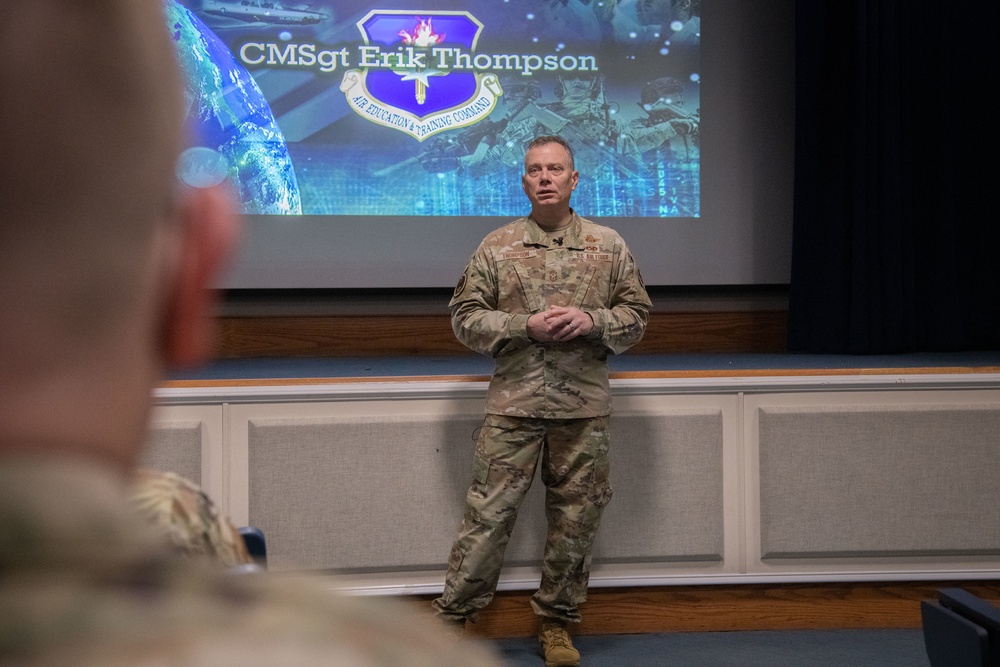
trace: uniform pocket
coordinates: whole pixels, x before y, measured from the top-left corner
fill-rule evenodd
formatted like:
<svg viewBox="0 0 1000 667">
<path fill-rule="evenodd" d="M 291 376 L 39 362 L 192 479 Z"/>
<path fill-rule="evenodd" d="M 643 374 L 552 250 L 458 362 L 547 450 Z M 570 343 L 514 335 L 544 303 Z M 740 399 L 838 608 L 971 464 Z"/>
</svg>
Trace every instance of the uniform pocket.
<svg viewBox="0 0 1000 667">
<path fill-rule="evenodd" d="M 477 453 L 474 457 L 473 466 L 473 481 L 470 489 L 470 493 L 480 498 L 485 498 L 487 493 L 490 465 L 490 461 Z"/>
<path fill-rule="evenodd" d="M 490 467 L 490 461 L 476 454 L 473 464 L 473 475 L 474 481 L 478 484 L 485 485 L 488 480 L 488 476 Z"/>
<path fill-rule="evenodd" d="M 606 443 L 602 443 L 597 448 L 594 457 L 591 474 L 591 500 L 599 507 L 604 507 L 611 501 L 613 490 L 610 481 L 610 460 L 608 454 L 608 447 Z"/>
<path fill-rule="evenodd" d="M 585 273 L 578 285 L 570 305 L 582 309 L 606 306 L 606 300 L 599 299 L 595 304 L 594 299 L 587 299 L 591 289 L 591 284 L 597 271 L 594 266 L 587 266 Z"/>
<path fill-rule="evenodd" d="M 544 310 L 545 305 L 541 300 L 538 290 L 533 288 L 530 269 L 520 264 L 515 264 L 510 269 L 508 280 L 508 284 L 516 285 L 521 307 L 525 308 L 526 314 L 532 314 Z M 507 304 L 501 303 L 501 309 L 511 312 L 516 312 L 513 308 L 513 304 Z"/>
</svg>

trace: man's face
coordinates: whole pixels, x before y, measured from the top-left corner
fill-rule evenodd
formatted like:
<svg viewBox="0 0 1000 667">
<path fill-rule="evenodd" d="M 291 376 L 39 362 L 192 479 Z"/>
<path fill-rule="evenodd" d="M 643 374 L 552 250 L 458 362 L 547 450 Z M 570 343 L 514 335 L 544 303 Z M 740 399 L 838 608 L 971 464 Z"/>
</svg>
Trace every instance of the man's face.
<svg viewBox="0 0 1000 667">
<path fill-rule="evenodd" d="M 574 78 L 567 78 L 562 80 L 563 92 L 562 100 L 582 100 L 590 97 L 593 85 L 593 80 L 581 77 Z"/>
<path fill-rule="evenodd" d="M 523 189 L 534 207 L 568 207 L 571 194 L 578 182 L 578 172 L 572 169 L 570 158 L 565 148 L 557 143 L 546 143 L 528 150 L 525 157 L 525 172 L 522 178 Z"/>
</svg>

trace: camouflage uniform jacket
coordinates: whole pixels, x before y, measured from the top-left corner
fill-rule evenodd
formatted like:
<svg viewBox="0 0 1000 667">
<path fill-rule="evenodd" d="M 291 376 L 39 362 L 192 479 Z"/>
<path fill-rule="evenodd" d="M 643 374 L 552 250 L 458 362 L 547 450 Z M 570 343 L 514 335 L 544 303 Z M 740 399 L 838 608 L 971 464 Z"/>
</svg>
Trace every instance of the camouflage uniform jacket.
<svg viewBox="0 0 1000 667">
<path fill-rule="evenodd" d="M 494 357 L 495 366 L 488 394 L 486 412 L 517 417 L 556 419 L 588 418 L 610 414 L 611 402 L 607 365 L 607 355 L 623 352 L 642 338 L 651 304 L 636 266 L 622 238 L 615 231 L 583 219 L 573 212 L 570 225 L 553 240 L 531 218 L 520 218 L 487 236 L 473 255 L 450 301 L 453 329 L 458 339 L 472 350 Z M 529 338 L 526 329 L 528 317 L 553 305 L 576 307 L 591 315 L 595 326 L 587 336 L 559 343 L 539 343 Z"/>
<path fill-rule="evenodd" d="M 148 469 L 139 469 L 134 476 L 131 491 L 131 505 L 138 513 L 166 535 L 179 553 L 188 557 L 214 560 L 229 568 L 253 563 L 242 537 L 226 516 L 221 514 L 211 499 L 194 483 L 176 474 Z"/>
<path fill-rule="evenodd" d="M 499 666 L 488 647 L 452 639 L 432 621 L 396 601 L 335 595 L 322 583 L 289 576 L 276 579 L 267 574 L 233 574 L 216 563 L 179 556 L 163 542 L 162 534 L 130 510 L 127 482 L 117 471 L 79 461 L 0 460 L 0 664 L 97 666 L 180 665 L 195 667 L 225 665 L 320 665 L 362 667 L 450 667 L 454 665 Z"/>
</svg>

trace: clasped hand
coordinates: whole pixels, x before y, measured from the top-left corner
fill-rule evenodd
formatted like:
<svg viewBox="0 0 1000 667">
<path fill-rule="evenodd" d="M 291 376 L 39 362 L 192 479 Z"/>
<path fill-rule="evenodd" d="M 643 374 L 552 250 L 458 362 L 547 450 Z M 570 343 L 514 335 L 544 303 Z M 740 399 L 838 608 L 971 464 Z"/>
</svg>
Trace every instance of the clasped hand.
<svg viewBox="0 0 1000 667">
<path fill-rule="evenodd" d="M 527 322 L 527 332 L 530 338 L 539 342 L 564 342 L 580 336 L 587 336 L 593 330 L 593 321 L 590 315 L 574 307 L 551 306 L 546 310 L 532 315 Z"/>
</svg>

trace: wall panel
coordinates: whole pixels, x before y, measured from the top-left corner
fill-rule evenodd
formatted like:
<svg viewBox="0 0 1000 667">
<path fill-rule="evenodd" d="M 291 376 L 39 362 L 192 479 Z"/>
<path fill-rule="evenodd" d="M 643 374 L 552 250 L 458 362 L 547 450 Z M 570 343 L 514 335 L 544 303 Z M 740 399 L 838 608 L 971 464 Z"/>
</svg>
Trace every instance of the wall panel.
<svg viewBox="0 0 1000 667">
<path fill-rule="evenodd" d="M 770 574 L 783 573 L 911 573 L 917 577 L 932 571 L 996 569 L 1000 562 L 1000 523 L 995 519 L 1000 500 L 996 463 L 1000 458 L 1000 397 L 992 391 L 898 391 L 890 392 L 819 392 L 759 395 L 746 399 L 747 444 L 749 493 L 747 498 L 749 570 Z"/>
<path fill-rule="evenodd" d="M 995 464 L 1000 460 L 1000 406 L 932 405 L 891 406 L 879 405 L 831 407 L 760 408 L 761 545 L 763 558 L 916 555 L 1000 555 L 1000 525 L 996 511 L 1000 506 L 1000 491 Z"/>
<path fill-rule="evenodd" d="M 147 441 L 141 455 L 140 465 L 179 474 L 202 486 L 223 512 L 228 512 L 228 492 L 224 435 L 224 409 L 222 405 L 172 405 L 156 407 L 153 412 Z"/>
<path fill-rule="evenodd" d="M 970 579 L 1000 577 L 1000 486 L 995 482 L 1000 443 L 1000 377 L 992 375 L 896 376 L 889 374 L 824 376 L 813 374 L 784 377 L 654 377 L 613 380 L 616 412 L 612 420 L 612 482 L 615 490 L 595 546 L 592 586 L 639 586 L 671 584 Z M 273 569 L 339 573 L 334 586 L 360 592 L 432 592 L 441 588 L 446 559 L 461 518 L 477 427 L 481 424 L 486 384 L 478 381 L 393 381 L 171 389 L 155 414 L 151 453 L 183 455 L 178 463 L 160 457 L 162 466 L 189 464 L 200 431 L 203 483 L 237 525 L 252 523 L 266 531 Z M 543 487 L 537 478 L 526 500 L 508 551 L 501 591 L 536 586 L 544 536 Z"/>
</svg>

